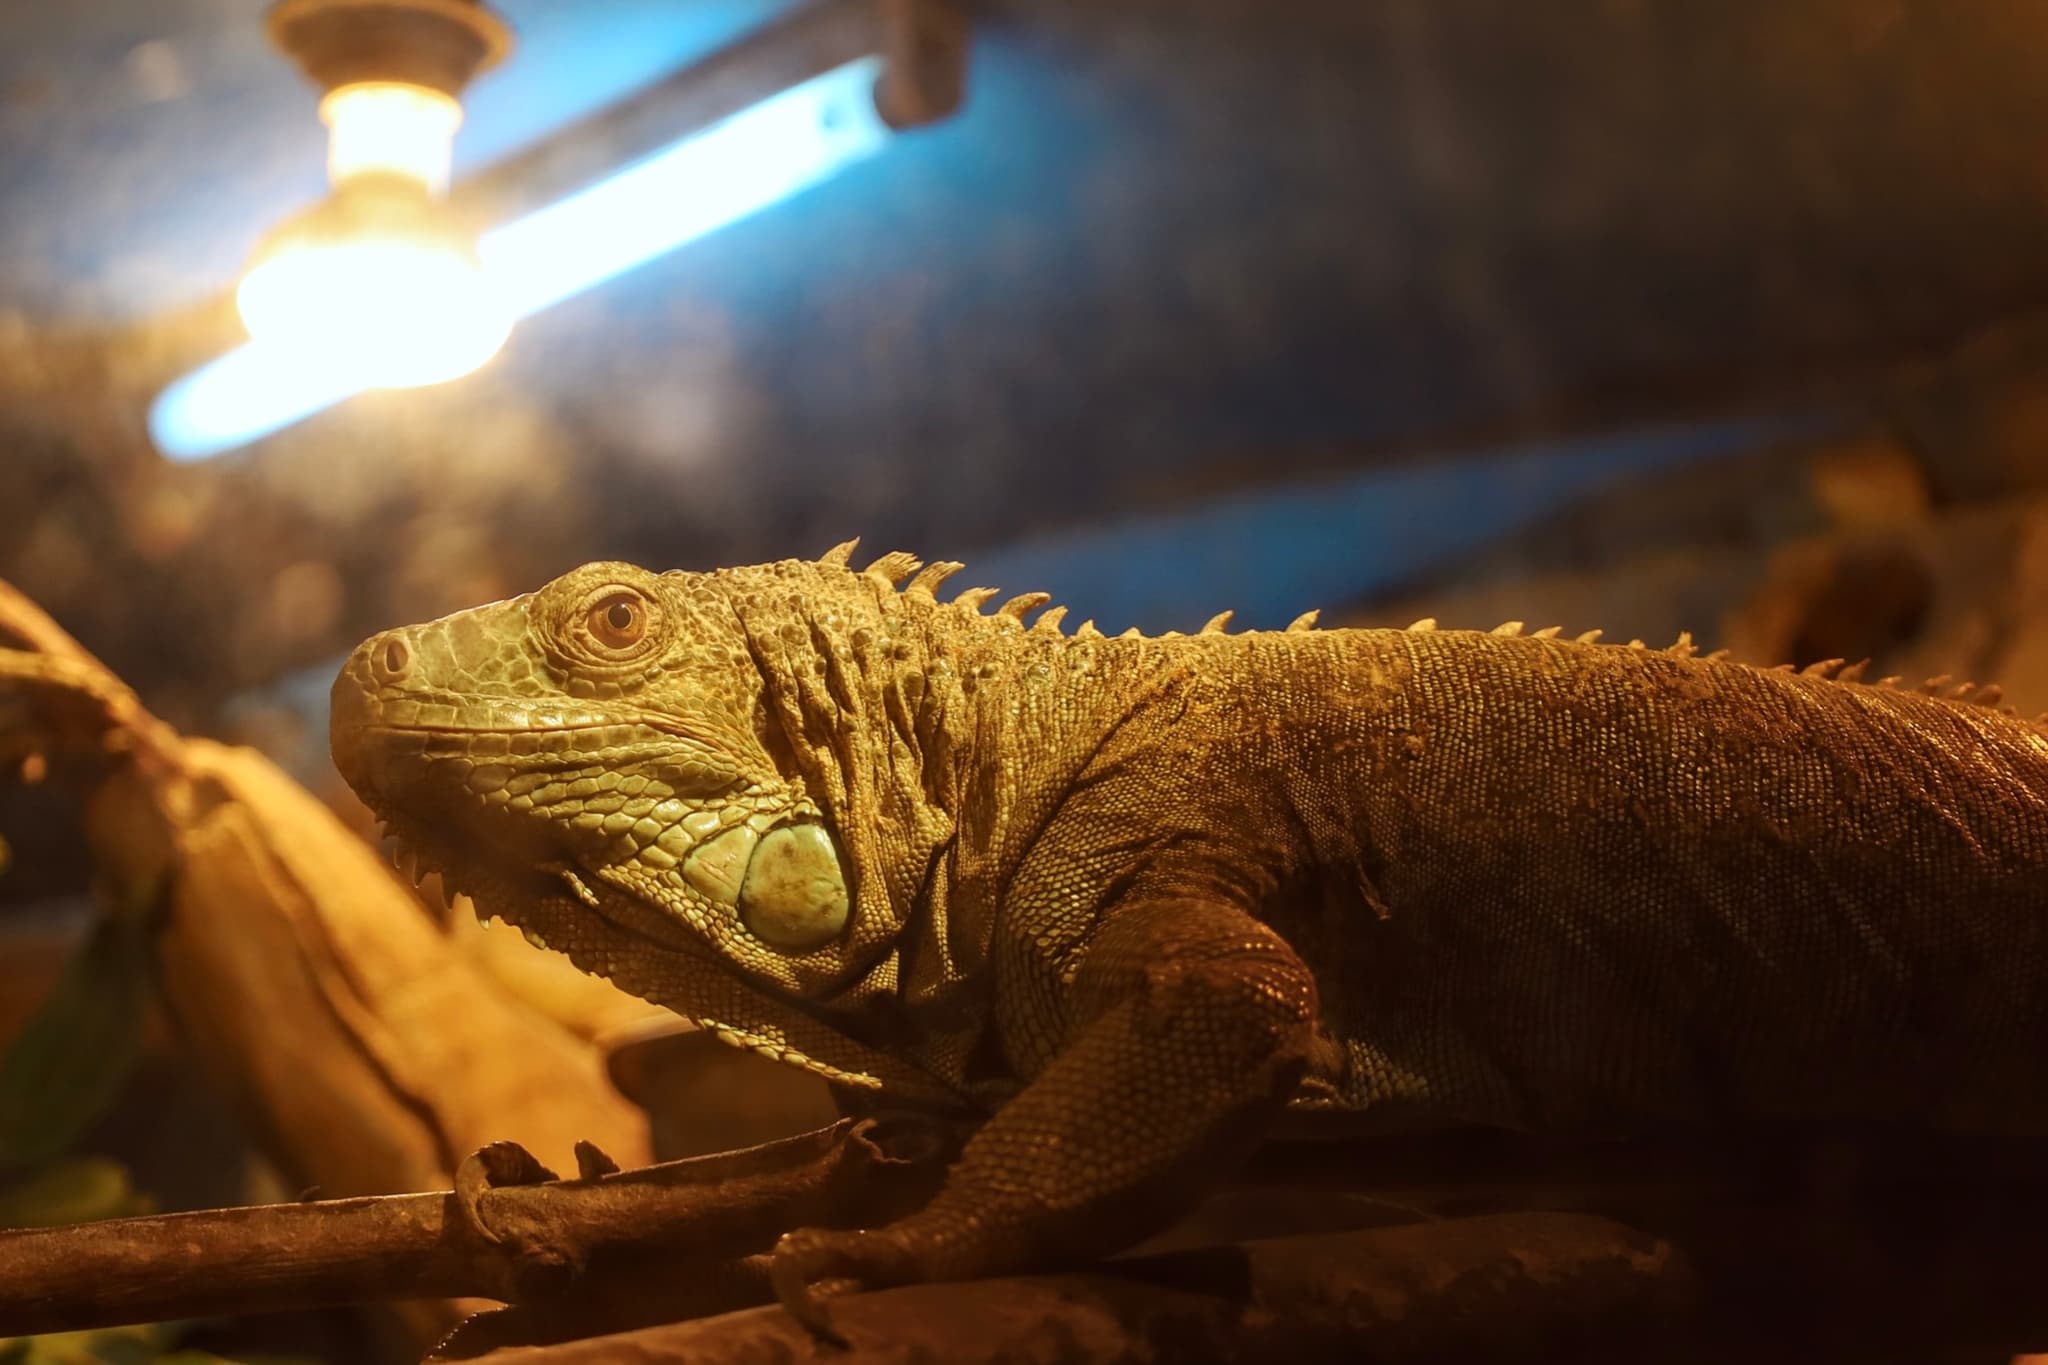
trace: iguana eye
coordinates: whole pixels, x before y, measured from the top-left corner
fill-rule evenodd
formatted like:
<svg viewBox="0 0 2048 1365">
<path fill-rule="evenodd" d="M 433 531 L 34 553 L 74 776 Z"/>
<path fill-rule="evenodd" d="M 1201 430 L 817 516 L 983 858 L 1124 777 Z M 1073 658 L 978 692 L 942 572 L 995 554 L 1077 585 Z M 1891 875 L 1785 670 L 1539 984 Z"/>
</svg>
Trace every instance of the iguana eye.
<svg viewBox="0 0 2048 1365">
<path fill-rule="evenodd" d="M 639 643 L 646 634 L 648 617 L 645 605 L 635 593 L 619 592 L 605 597 L 592 607 L 587 618 L 590 633 L 600 643 L 612 649 L 627 649 Z"/>
</svg>

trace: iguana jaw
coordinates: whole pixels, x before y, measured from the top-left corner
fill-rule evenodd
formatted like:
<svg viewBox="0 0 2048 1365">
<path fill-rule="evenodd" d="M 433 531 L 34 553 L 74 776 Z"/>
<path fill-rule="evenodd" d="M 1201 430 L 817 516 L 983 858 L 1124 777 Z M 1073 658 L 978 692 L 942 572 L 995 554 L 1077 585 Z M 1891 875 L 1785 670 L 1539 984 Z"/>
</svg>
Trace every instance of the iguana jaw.
<svg viewBox="0 0 2048 1365">
<path fill-rule="evenodd" d="M 729 959 L 669 914 L 553 845 L 546 827 L 506 845 L 507 830 L 486 833 L 455 818 L 446 804 L 420 801 L 414 790 L 400 796 L 376 778 L 394 743 L 413 753 L 425 739 L 417 730 L 385 733 L 364 722 L 356 702 L 336 706 L 336 760 L 400 851 L 400 861 L 440 874 L 449 893 L 469 896 L 481 919 L 501 918 L 524 931 L 533 946 L 565 953 L 581 970 L 612 980 L 620 988 L 676 1011 L 733 1045 L 812 1070 L 843 1084 L 869 1089 L 885 1083 L 900 1096 L 952 1103 L 958 1098 L 936 1082 L 852 1041 L 815 1012 L 818 1005 L 742 978 Z"/>
<path fill-rule="evenodd" d="M 481 920 L 500 918 L 522 930 L 533 947 L 563 953 L 581 970 L 609 980 L 623 990 L 670 1009 L 729 1044 L 812 1071 L 842 1085 L 868 1090 L 885 1085 L 900 1098 L 952 1105 L 961 1099 L 939 1082 L 850 1040 L 805 1002 L 781 996 L 744 981 L 715 952 L 648 907 L 578 873 L 583 893 L 572 890 L 567 868 L 540 870 L 424 832 L 414 818 L 400 812 L 376 811 L 390 839 L 423 869 L 440 872 L 450 893 L 469 896 Z"/>
<path fill-rule="evenodd" d="M 376 703 L 357 700 L 335 706 L 336 761 L 416 870 L 435 870 L 456 891 L 490 885 L 479 906 L 537 934 L 543 931 L 528 907 L 563 897 L 652 946 L 709 961 L 723 961 L 711 943 L 736 913 L 756 922 L 773 919 L 777 893 L 789 900 L 787 866 L 811 852 L 812 885 L 838 886 L 842 924 L 845 890 L 834 848 L 817 834 L 816 809 L 780 786 L 686 797 L 675 794 L 673 739 L 601 718 L 541 728 L 503 729 L 484 724 L 450 727 L 382 723 Z M 549 758 L 550 745 L 575 744 L 574 730 L 604 737 L 600 749 L 626 770 L 598 774 Z M 817 943 L 836 936 L 838 925 L 805 904 L 774 923 L 809 928 Z M 465 718 L 495 718 L 500 708 L 464 707 Z M 498 761 L 470 758 L 488 750 Z"/>
<path fill-rule="evenodd" d="M 406 813 L 375 809 L 399 871 L 417 881 L 429 872 L 440 874 L 446 892 L 469 898 L 480 921 L 500 919 L 524 931 L 532 946 L 568 952 L 586 972 L 602 969 L 573 950 L 575 935 L 564 932 L 570 917 L 601 919 L 611 930 L 635 940 L 642 948 L 714 965 L 721 960 L 704 943 L 671 920 L 610 889 L 599 877 L 570 859 L 538 860 L 511 857 L 480 840 L 449 835 L 443 827 L 430 827 Z"/>
<path fill-rule="evenodd" d="M 476 766 L 462 758 L 481 741 L 495 740 L 498 753 L 507 756 L 516 731 L 481 724 L 447 727 L 381 723 L 381 707 L 360 689 L 346 688 L 347 675 L 334 691 L 333 750 L 338 768 L 379 820 L 388 841 L 395 846 L 394 863 L 416 881 L 426 872 L 439 873 L 448 891 L 472 896 L 481 918 L 502 917 L 537 938 L 544 930 L 535 908 L 566 893 L 592 911 L 602 912 L 602 901 L 591 889 L 597 878 L 578 858 L 566 827 L 544 819 L 519 817 L 506 808 L 505 786 L 468 785 Z M 481 720 L 484 708 L 465 708 L 465 714 Z M 673 940 L 662 946 L 681 950 L 687 945 Z"/>
</svg>

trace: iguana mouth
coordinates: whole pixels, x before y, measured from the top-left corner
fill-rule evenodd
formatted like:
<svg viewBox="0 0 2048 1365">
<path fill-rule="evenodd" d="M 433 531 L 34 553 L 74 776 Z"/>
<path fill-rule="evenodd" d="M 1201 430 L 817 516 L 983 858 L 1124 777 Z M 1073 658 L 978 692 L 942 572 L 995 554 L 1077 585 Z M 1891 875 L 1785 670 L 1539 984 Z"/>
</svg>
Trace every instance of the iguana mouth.
<svg viewBox="0 0 2048 1365">
<path fill-rule="evenodd" d="M 489 868 L 488 879 L 501 883 L 515 880 L 529 882 L 537 890 L 550 890 L 549 878 L 526 858 L 506 859 L 507 850 L 460 826 L 437 825 L 390 808 L 374 807 L 388 858 L 394 868 L 416 889 L 428 874 L 439 874 L 450 893 L 472 894 L 472 884 L 480 884 L 479 871 Z M 432 837 L 423 837 L 420 830 L 434 828 Z"/>
<path fill-rule="evenodd" d="M 337 706 L 336 759 L 349 783 L 379 807 L 389 835 L 401 850 L 394 863 L 416 883 L 430 870 L 450 882 L 487 883 L 504 897 L 506 918 L 521 922 L 525 907 L 564 904 L 600 917 L 640 942 L 700 958 L 718 958 L 709 941 L 745 931 L 777 950 L 805 951 L 837 940 L 850 916 L 852 899 L 841 848 L 814 808 L 774 791 L 746 791 L 688 745 L 629 724 L 606 728 L 601 742 L 566 739 L 563 729 L 591 729 L 579 715 L 550 709 L 539 712 L 557 730 L 512 731 L 496 745 L 479 744 L 480 727 L 450 729 L 442 715 L 389 723 L 376 699 L 355 697 Z M 490 912 L 492 897 L 462 886 Z M 530 937 L 550 933 L 547 927 L 522 923 Z"/>
<path fill-rule="evenodd" d="M 416 890 L 430 872 L 440 875 L 448 895 L 467 896 L 480 923 L 499 919 L 520 930 L 534 948 L 567 952 L 559 941 L 550 941 L 557 925 L 550 921 L 564 914 L 584 914 L 599 920 L 605 929 L 662 954 L 689 959 L 723 975 L 744 980 L 728 960 L 658 910 L 590 874 L 588 869 L 570 859 L 546 865 L 506 859 L 486 839 L 467 830 L 436 834 L 430 842 L 414 835 L 422 822 L 417 817 L 379 809 L 378 818 L 392 865 Z M 823 1017 L 818 1004 L 766 982 L 747 981 L 748 988 L 812 1017 Z M 851 979 L 865 974 L 874 964 L 862 961 L 850 970 Z"/>
<path fill-rule="evenodd" d="M 579 902 L 579 910 L 600 917 L 609 927 L 659 950 L 717 963 L 722 961 L 688 933 L 651 908 L 638 915 L 627 911 L 627 905 L 639 908 L 632 898 L 601 881 L 574 859 L 566 856 L 551 860 L 509 859 L 488 839 L 468 829 L 441 829 L 429 840 L 417 836 L 423 821 L 397 813 L 377 812 L 391 864 L 416 890 L 428 874 L 439 874 L 448 893 L 469 898 L 481 922 L 499 918 L 523 930 L 536 947 L 547 947 L 544 925 L 535 925 L 533 910 L 567 898 Z"/>
<path fill-rule="evenodd" d="M 414 735 L 459 737 L 465 744 L 481 736 L 512 737 L 586 732 L 598 730 L 642 731 L 667 737 L 697 738 L 686 727 L 655 712 L 567 713 L 556 710 L 530 710 L 505 707 L 485 708 L 464 702 L 464 711 L 485 711 L 482 721 L 410 721 L 380 718 L 357 726 L 358 735 Z"/>
</svg>

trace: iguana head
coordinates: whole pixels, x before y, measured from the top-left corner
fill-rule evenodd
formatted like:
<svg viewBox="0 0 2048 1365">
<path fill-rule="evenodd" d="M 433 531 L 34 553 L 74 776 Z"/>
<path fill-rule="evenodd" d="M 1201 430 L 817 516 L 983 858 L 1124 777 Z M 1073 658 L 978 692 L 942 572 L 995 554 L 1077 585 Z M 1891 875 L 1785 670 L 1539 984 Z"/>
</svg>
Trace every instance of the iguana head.
<svg viewBox="0 0 2048 1365">
<path fill-rule="evenodd" d="M 862 718 L 831 734 L 829 688 L 859 690 L 853 636 L 873 645 L 860 600 L 847 570 L 794 562 L 715 574 L 653 573 L 620 562 L 585 565 L 532 594 L 372 637 L 351 654 L 333 689 L 331 744 L 339 770 L 396 837 L 457 888 L 595 971 L 622 979 L 651 954 L 668 960 L 660 979 L 674 981 L 676 958 L 783 994 L 845 997 L 881 972 L 904 917 L 903 890 L 923 877 L 915 863 L 946 833 L 916 809 L 916 794 L 876 790 Z M 693 987 L 663 1003 L 708 1015 Z"/>
</svg>

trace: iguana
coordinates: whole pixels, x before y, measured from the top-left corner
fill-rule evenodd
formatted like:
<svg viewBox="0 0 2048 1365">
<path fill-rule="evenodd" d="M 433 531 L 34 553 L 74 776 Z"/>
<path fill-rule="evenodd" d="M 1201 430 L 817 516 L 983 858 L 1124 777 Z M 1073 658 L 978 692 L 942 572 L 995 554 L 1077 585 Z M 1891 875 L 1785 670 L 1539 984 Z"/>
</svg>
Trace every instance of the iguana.
<svg viewBox="0 0 2048 1365">
<path fill-rule="evenodd" d="M 1974 1132 L 2048 1131 L 2048 735 L 1967 688 L 1937 695 L 1859 681 L 1833 663 L 1797 673 L 1544 631 L 1310 629 L 1312 616 L 1283 631 L 1107 638 L 1027 593 L 985 613 L 991 589 L 935 595 L 958 566 L 893 553 L 856 572 L 849 544 L 810 560 L 691 574 L 591 563 L 530 594 L 373 637 L 351 655 L 333 688 L 332 745 L 340 771 L 401 841 L 477 902 L 578 963 L 738 1044 L 853 1086 L 987 1115 L 929 1206 L 889 1227 L 791 1233 L 775 1250 L 775 1281 L 794 1305 L 819 1281 L 886 1283 L 995 1274 L 1104 1254 L 1142 1237 L 1233 1167 L 1292 1110 L 1403 1128 L 1479 1124 L 1545 1131 L 1611 1131 L 1634 1122 L 1768 1116 L 1892 1120 Z"/>
</svg>

